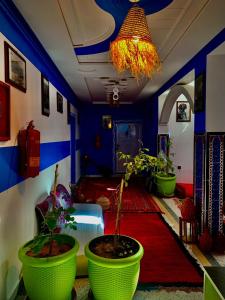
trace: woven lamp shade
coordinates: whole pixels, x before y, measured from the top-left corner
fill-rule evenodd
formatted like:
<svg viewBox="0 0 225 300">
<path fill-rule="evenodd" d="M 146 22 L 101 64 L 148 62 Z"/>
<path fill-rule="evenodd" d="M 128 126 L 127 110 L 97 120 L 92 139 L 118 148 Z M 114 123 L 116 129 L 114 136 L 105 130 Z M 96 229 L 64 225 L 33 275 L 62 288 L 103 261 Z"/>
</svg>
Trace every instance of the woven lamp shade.
<svg viewBox="0 0 225 300">
<path fill-rule="evenodd" d="M 148 27 L 147 21 L 145 15 L 144 9 L 136 5 L 129 10 L 128 14 L 125 19 L 120 30 L 117 38 L 111 43 L 110 48 L 112 61 L 116 69 L 120 72 L 122 72 L 126 70 L 130 70 L 133 76 L 137 78 L 141 75 L 144 75 L 148 77 L 151 77 L 153 73 L 159 69 L 160 65 L 160 60 L 155 46 L 153 45 Z"/>
</svg>

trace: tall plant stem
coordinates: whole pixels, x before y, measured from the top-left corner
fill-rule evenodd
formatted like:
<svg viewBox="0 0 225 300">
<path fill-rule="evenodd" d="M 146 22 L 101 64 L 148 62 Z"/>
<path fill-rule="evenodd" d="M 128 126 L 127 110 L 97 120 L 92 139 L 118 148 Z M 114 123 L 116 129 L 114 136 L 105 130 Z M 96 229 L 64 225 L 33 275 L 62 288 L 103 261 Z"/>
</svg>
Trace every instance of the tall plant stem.
<svg viewBox="0 0 225 300">
<path fill-rule="evenodd" d="M 53 198 L 53 204 L 52 202 L 53 206 L 53 210 L 55 210 L 56 206 L 56 188 L 57 184 L 58 172 L 58 164 L 56 164 L 55 173 L 53 188 L 52 194 Z"/>
<path fill-rule="evenodd" d="M 54 180 L 53 187 L 53 191 L 51 192 L 52 198 L 52 206 L 53 212 L 56 208 L 56 190 L 58 174 L 58 164 L 56 164 Z M 50 257 L 52 253 L 53 243 L 53 232 L 51 229 L 50 234 L 50 240 L 49 251 L 49 255 Z"/>
<path fill-rule="evenodd" d="M 120 223 L 121 214 L 122 200 L 122 196 L 124 184 L 124 179 L 122 178 L 121 180 L 119 193 L 118 202 L 116 216 L 115 234 L 115 235 L 119 235 Z"/>
</svg>

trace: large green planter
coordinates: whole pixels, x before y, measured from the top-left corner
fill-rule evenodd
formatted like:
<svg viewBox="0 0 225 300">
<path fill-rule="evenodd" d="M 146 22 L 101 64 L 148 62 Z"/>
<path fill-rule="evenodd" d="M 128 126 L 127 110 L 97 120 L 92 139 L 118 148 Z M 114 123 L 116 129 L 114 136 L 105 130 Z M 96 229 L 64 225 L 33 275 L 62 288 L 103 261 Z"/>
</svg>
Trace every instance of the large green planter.
<svg viewBox="0 0 225 300">
<path fill-rule="evenodd" d="M 130 300 L 133 298 L 137 285 L 139 276 L 140 266 L 140 261 L 144 253 L 142 245 L 137 241 L 131 238 L 130 239 L 134 240 L 138 244 L 139 248 L 138 252 L 132 256 L 124 258 L 115 259 L 111 259 L 102 257 L 96 255 L 91 251 L 89 247 L 90 243 L 98 238 L 98 237 L 89 242 L 85 247 L 85 254 L 88 259 L 88 271 L 91 289 L 93 293 L 95 300 Z"/>
<path fill-rule="evenodd" d="M 22 269 L 25 288 L 30 300 L 70 300 L 76 274 L 76 254 L 79 248 L 79 244 L 73 237 L 63 234 L 64 237 L 67 243 L 74 247 L 67 252 L 60 255 L 47 258 L 38 258 L 27 256 L 26 253 L 29 248 L 29 245 L 32 241 L 27 242 L 25 245 L 20 248 L 18 254 L 21 261 L 23 265 Z"/>
<path fill-rule="evenodd" d="M 157 188 L 158 194 L 167 197 L 172 197 L 174 194 L 175 189 L 176 185 L 176 175 L 172 174 L 170 175 L 172 176 L 164 177 L 166 176 L 161 176 L 158 174 L 155 175 L 155 180 Z"/>
</svg>

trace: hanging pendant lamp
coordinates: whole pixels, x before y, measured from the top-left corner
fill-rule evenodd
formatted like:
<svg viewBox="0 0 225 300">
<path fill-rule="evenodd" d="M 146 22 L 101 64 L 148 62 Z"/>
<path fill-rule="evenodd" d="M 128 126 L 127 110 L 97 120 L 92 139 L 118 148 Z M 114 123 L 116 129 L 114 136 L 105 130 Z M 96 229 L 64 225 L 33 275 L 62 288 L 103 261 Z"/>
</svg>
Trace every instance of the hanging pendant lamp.
<svg viewBox="0 0 225 300">
<path fill-rule="evenodd" d="M 137 78 L 143 75 L 151 78 L 153 73 L 159 70 L 160 66 L 160 60 L 155 46 L 152 42 L 145 14 L 144 9 L 135 4 L 129 11 L 124 21 L 117 37 L 111 44 L 110 47 L 111 56 L 113 64 L 119 73 L 129 69 L 132 75 Z M 138 0 L 129 0 L 132 2 L 138 2 Z"/>
</svg>

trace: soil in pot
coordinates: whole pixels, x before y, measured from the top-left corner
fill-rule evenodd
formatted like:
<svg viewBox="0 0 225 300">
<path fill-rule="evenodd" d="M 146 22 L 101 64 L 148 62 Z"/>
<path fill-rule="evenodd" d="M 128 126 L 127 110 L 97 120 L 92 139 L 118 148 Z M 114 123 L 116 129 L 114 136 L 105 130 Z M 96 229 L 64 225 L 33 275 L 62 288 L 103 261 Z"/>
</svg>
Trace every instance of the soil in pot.
<svg viewBox="0 0 225 300">
<path fill-rule="evenodd" d="M 139 244 L 134 240 L 126 236 L 117 235 L 119 236 L 111 235 L 104 235 L 106 236 L 101 236 L 91 241 L 89 245 L 89 249 L 95 254 L 101 257 L 103 257 L 113 259 L 123 258 L 131 256 L 138 252 L 139 248 Z"/>
<path fill-rule="evenodd" d="M 69 251 L 73 246 L 70 244 L 69 244 L 67 240 L 60 236 L 56 236 L 51 240 L 46 241 L 46 243 L 40 244 L 41 246 L 32 245 L 30 251 L 29 249 L 26 253 L 26 255 L 33 257 L 42 258 L 57 256 Z M 36 247 L 36 251 L 34 250 L 32 250 L 32 248 L 35 249 Z"/>
</svg>

